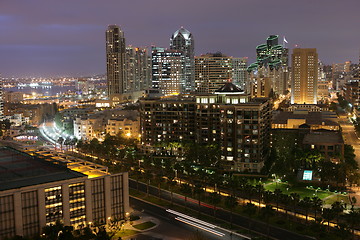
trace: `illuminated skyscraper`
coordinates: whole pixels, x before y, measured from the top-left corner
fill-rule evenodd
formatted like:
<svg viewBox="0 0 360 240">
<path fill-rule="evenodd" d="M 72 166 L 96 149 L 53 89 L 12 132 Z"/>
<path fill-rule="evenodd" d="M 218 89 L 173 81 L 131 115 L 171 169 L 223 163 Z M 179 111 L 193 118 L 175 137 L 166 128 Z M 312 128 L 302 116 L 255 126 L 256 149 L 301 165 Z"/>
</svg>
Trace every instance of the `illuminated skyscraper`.
<svg viewBox="0 0 360 240">
<path fill-rule="evenodd" d="M 317 52 L 315 48 L 294 48 L 292 56 L 292 75 L 291 98 L 291 104 L 317 104 L 317 92 L 318 70 L 318 56 Z"/>
<path fill-rule="evenodd" d="M 174 95 L 179 94 L 184 92 L 184 57 L 182 52 L 177 50 L 172 50 L 156 47 L 152 47 L 152 86 L 153 88 L 161 90 L 162 94 L 167 95 Z"/>
<path fill-rule="evenodd" d="M 127 88 L 125 78 L 126 80 L 125 69 L 125 54 L 126 54 L 124 33 L 121 30 L 117 25 L 109 25 L 106 34 L 106 47 L 107 69 L 107 92 L 109 97 L 112 98 L 112 96 L 125 93 Z"/>
<path fill-rule="evenodd" d="M 288 50 L 278 43 L 278 35 L 271 35 L 267 38 L 266 43 L 257 46 L 256 49 L 257 61 L 253 63 L 248 67 L 249 79 L 250 81 L 247 87 L 247 91 L 251 93 L 252 96 L 257 97 L 269 97 L 270 92 L 272 91 L 277 94 L 283 94 L 287 91 L 288 73 Z"/>
<path fill-rule="evenodd" d="M 3 80 L 0 74 L 0 121 L 3 121 L 4 119 L 4 99 L 3 84 Z"/>
<path fill-rule="evenodd" d="M 242 89 L 244 90 L 248 81 L 247 64 L 247 58 L 245 57 L 241 58 L 232 58 L 232 83 L 236 84 L 238 86 Z"/>
<path fill-rule="evenodd" d="M 183 53 L 184 57 L 184 84 L 185 84 L 184 88 L 184 92 L 190 92 L 194 90 L 195 82 L 195 71 L 194 48 L 194 39 L 191 33 L 187 30 L 182 27 L 178 30 L 171 36 L 170 41 L 170 49 L 180 51 Z"/>
<path fill-rule="evenodd" d="M 195 76 L 196 92 L 201 93 L 214 93 L 214 91 L 218 89 L 231 79 L 232 79 L 232 74 L 233 70 L 232 65 L 232 58 L 225 55 L 219 52 L 215 53 L 210 53 L 205 55 L 197 56 L 195 59 Z"/>
<path fill-rule="evenodd" d="M 151 87 L 151 66 L 147 48 L 141 48 L 130 46 L 126 47 L 126 54 L 125 58 L 126 66 L 126 92 L 131 92 L 140 91 Z"/>
</svg>

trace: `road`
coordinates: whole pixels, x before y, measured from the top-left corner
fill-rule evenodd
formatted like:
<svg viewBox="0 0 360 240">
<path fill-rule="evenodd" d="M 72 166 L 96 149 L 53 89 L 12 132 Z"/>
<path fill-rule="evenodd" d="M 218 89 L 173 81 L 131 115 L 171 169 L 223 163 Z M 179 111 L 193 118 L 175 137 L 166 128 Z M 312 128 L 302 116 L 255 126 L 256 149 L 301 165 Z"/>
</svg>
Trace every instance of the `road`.
<svg viewBox="0 0 360 240">
<path fill-rule="evenodd" d="M 270 234 L 269 235 L 272 239 L 286 240 L 290 239 L 295 240 L 302 240 L 313 239 L 313 238 L 298 234 L 273 226 L 269 226 L 265 223 L 250 219 L 246 217 L 235 214 L 232 214 L 228 211 L 220 208 L 215 211 L 216 213 L 216 217 L 220 219 L 225 221 L 230 222 L 232 216 L 232 222 L 237 225 L 246 229 L 250 228 L 251 230 L 264 235 Z M 192 209 L 196 211 L 200 210 L 199 211 L 210 216 L 214 216 L 214 211 L 211 205 L 206 204 L 201 202 L 200 207 L 197 200 L 189 198 L 187 200 L 185 204 L 185 199 L 182 195 L 174 193 L 172 198 L 174 203 L 184 206 L 186 204 L 187 207 Z M 143 192 L 147 192 L 147 188 L 146 184 L 142 183 L 137 184 L 137 182 L 133 180 L 129 179 L 129 187 Z M 166 200 L 171 201 L 171 193 L 164 190 L 160 190 L 160 196 Z M 158 188 L 149 185 L 149 194 L 156 196 L 158 196 Z"/>
<path fill-rule="evenodd" d="M 244 239 L 234 234 L 233 233 L 231 237 L 227 232 L 220 229 L 215 229 L 214 228 L 215 232 L 223 233 L 226 235 L 218 236 L 209 232 L 182 222 L 177 220 L 176 221 L 177 215 L 170 213 L 164 208 L 151 204 L 136 198 L 130 197 L 130 204 L 132 208 L 136 210 L 141 211 L 146 214 L 160 220 L 160 224 L 154 229 L 148 232 L 134 236 L 137 239 L 150 239 L 177 240 L 181 240 L 189 238 L 195 234 L 198 230 L 206 239 L 213 240 L 240 240 Z M 204 227 L 206 227 L 202 224 L 198 224 Z M 213 230 L 210 227 L 209 230 Z"/>
<path fill-rule="evenodd" d="M 343 137 L 346 145 L 347 144 L 351 145 L 354 147 L 356 156 L 355 158 L 359 165 L 360 165 L 360 141 L 357 136 L 355 132 L 354 126 L 349 120 L 346 116 L 346 118 L 342 117 L 343 118 L 339 118 L 339 123 L 342 129 Z"/>
</svg>

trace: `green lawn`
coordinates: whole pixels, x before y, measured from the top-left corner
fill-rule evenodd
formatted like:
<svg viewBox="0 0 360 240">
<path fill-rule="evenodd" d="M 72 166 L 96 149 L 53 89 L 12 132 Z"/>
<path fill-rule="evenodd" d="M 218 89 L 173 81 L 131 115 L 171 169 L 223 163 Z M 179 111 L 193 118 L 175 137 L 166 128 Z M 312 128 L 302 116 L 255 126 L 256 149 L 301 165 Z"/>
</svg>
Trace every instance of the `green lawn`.
<svg viewBox="0 0 360 240">
<path fill-rule="evenodd" d="M 134 228 L 141 230 L 145 230 L 152 227 L 156 225 L 156 224 L 150 221 L 142 223 L 141 224 L 133 225 Z"/>
<path fill-rule="evenodd" d="M 350 204 L 349 199 L 349 197 L 345 195 L 338 194 L 334 194 L 334 195 L 329 197 L 329 198 L 326 199 L 324 203 L 327 204 L 331 204 L 335 202 L 336 201 L 342 201 L 347 204 Z"/>
<path fill-rule="evenodd" d="M 138 231 L 127 229 L 123 229 L 125 230 L 120 231 L 117 233 L 115 235 L 112 239 L 118 239 L 119 237 L 123 237 L 135 235 L 135 234 L 139 233 Z"/>
<path fill-rule="evenodd" d="M 277 188 L 281 190 L 284 194 L 297 193 L 302 197 L 300 198 L 308 197 L 312 197 L 317 196 L 321 199 L 325 198 L 334 194 L 334 193 L 326 191 L 320 190 L 316 191 L 315 189 L 310 189 L 302 187 L 292 187 L 286 183 L 278 182 L 274 182 L 266 185 L 265 184 L 265 189 L 268 190 L 273 191 Z"/>
</svg>

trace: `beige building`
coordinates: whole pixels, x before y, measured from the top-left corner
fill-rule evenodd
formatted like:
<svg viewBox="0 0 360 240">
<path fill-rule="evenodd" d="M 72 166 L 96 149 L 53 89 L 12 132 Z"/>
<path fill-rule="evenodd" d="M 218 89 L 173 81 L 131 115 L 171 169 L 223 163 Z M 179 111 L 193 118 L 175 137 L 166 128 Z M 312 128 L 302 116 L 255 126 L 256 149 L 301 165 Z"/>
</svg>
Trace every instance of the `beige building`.
<svg viewBox="0 0 360 240">
<path fill-rule="evenodd" d="M 291 98 L 291 102 L 292 104 L 296 103 L 301 104 L 305 103 L 308 104 L 317 104 L 317 96 L 318 66 L 318 56 L 317 52 L 315 48 L 294 48 L 292 56 L 292 75 Z"/>
<path fill-rule="evenodd" d="M 95 223 L 104 224 L 111 219 L 124 219 L 129 210 L 128 173 L 121 173 L 112 175 L 102 166 L 80 160 L 66 156 L 55 156 L 56 153 L 44 152 L 32 153 L 34 156 L 10 148 L 2 147 L 0 151 L 0 163 L 7 166 L 0 169 L 0 239 L 17 235 L 24 236 L 39 236 L 43 227 L 59 220 L 66 225 L 78 226 L 90 225 Z"/>
<path fill-rule="evenodd" d="M 212 93 L 216 90 L 223 86 L 227 81 L 232 78 L 232 58 L 224 55 L 220 53 L 216 53 L 212 54 L 208 54 L 197 57 L 195 57 L 195 91 L 199 93 Z"/>
<path fill-rule="evenodd" d="M 139 114 L 137 110 L 129 110 L 114 109 L 110 110 L 106 110 L 87 116 L 89 117 L 76 118 L 74 122 L 74 135 L 77 139 L 81 139 L 87 141 L 89 141 L 95 138 L 102 140 L 105 136 L 107 132 L 111 135 L 115 135 L 122 131 L 127 137 L 138 137 L 140 133 L 140 127 Z"/>
<path fill-rule="evenodd" d="M 110 135 L 114 136 L 120 133 L 128 137 L 131 137 L 138 138 L 140 134 L 140 119 L 138 116 L 136 119 L 122 118 L 109 119 L 107 124 L 106 127 L 106 133 L 110 134 Z"/>
</svg>

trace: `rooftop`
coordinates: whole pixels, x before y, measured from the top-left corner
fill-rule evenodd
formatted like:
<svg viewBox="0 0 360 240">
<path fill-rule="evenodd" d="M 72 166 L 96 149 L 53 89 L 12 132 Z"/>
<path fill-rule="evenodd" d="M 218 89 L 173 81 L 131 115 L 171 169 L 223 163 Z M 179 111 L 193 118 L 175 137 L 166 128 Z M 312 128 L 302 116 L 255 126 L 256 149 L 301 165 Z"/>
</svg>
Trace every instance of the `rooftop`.
<svg viewBox="0 0 360 240">
<path fill-rule="evenodd" d="M 313 132 L 306 134 L 303 140 L 303 144 L 338 144 L 336 143 L 343 144 L 344 142 L 342 136 L 340 132 L 330 132 L 326 131 L 328 132 Z"/>
<path fill-rule="evenodd" d="M 81 177 L 87 176 L 78 172 L 73 171 L 62 165 L 56 165 L 43 159 L 16 150 L 8 147 L 0 147 L 0 191 L 16 188 L 19 188 L 34 185 L 52 182 Z"/>
<path fill-rule="evenodd" d="M 273 124 L 287 124 L 288 119 L 304 119 L 306 120 L 306 124 L 311 125 L 320 125 L 335 126 L 339 126 L 339 124 L 336 120 L 336 118 L 334 118 L 332 113 L 324 111 L 325 112 L 311 112 L 305 111 L 307 112 L 302 113 L 299 111 L 295 112 L 280 112 L 276 115 L 274 116 L 273 120 Z"/>
<path fill-rule="evenodd" d="M 244 91 L 232 83 L 230 82 L 225 83 L 222 87 L 221 87 L 214 92 L 216 93 L 243 93 Z"/>
</svg>

